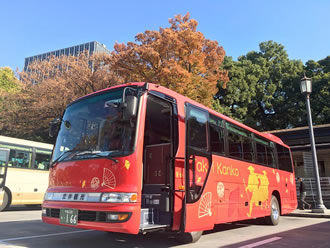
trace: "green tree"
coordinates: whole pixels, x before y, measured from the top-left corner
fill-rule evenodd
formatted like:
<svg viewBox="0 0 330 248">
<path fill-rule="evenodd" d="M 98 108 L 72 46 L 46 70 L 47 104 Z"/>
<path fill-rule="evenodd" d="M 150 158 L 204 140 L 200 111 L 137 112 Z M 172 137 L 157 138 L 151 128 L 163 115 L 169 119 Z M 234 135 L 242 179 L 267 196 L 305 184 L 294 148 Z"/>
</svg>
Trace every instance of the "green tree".
<svg viewBox="0 0 330 248">
<path fill-rule="evenodd" d="M 14 73 L 12 69 L 8 67 L 4 67 L 0 68 L 0 135 L 10 135 L 5 125 L 7 110 L 8 108 L 13 109 L 14 109 L 18 106 L 12 100 L 18 95 L 21 90 L 21 85 L 20 81 L 16 78 Z"/>
<path fill-rule="evenodd" d="M 316 62 L 312 60 L 307 61 L 305 69 L 307 76 L 312 78 L 312 83 L 313 87 L 311 97 L 311 104 L 313 119 L 314 124 L 325 124 L 330 123 L 330 56 L 323 59 Z"/>
<path fill-rule="evenodd" d="M 14 92 L 20 89 L 19 88 L 18 80 L 15 76 L 15 75 L 12 69 L 8 67 L 0 67 L 0 92 Z"/>
<path fill-rule="evenodd" d="M 303 72 L 303 65 L 301 61 L 293 60 L 289 59 L 283 45 L 271 41 L 259 43 L 259 51 L 252 51 L 243 56 L 239 57 L 237 62 L 228 57 L 224 59 L 223 69 L 228 70 L 230 82 L 226 88 L 222 87 L 221 80 L 218 85 L 219 91 L 216 96 L 216 100 L 213 106 L 216 110 L 220 111 L 261 131 L 286 128 L 298 125 L 304 121 L 301 114 L 304 102 L 299 90 L 299 82 Z"/>
</svg>

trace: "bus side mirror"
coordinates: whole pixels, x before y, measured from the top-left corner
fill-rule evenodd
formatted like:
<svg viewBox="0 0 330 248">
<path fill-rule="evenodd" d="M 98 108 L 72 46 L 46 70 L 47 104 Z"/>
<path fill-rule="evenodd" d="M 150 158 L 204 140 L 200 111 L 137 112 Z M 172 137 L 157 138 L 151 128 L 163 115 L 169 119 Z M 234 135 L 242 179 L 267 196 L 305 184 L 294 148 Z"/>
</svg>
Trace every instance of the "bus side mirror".
<svg viewBox="0 0 330 248">
<path fill-rule="evenodd" d="M 132 118 L 136 117 L 137 111 L 137 102 L 138 104 L 137 97 L 135 96 L 126 96 L 125 98 L 125 102 L 123 104 L 123 119 L 126 120 L 130 120 Z"/>
<path fill-rule="evenodd" d="M 59 130 L 60 124 L 61 124 L 61 120 L 60 118 L 57 118 L 53 119 L 50 123 L 49 132 L 49 136 L 52 137 L 56 136 Z"/>
</svg>

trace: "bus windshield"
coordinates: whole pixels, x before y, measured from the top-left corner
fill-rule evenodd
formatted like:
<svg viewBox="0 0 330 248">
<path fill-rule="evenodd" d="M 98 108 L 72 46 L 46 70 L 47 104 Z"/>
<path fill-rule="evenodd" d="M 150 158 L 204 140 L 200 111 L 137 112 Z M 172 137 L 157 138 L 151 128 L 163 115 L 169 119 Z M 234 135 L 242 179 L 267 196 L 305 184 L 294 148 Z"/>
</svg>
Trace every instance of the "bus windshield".
<svg viewBox="0 0 330 248">
<path fill-rule="evenodd" d="M 123 116 L 123 109 L 121 106 L 123 95 L 123 89 L 110 91 L 83 99 L 69 106 L 66 110 L 62 120 L 53 155 L 52 161 L 78 159 L 82 159 L 87 157 L 116 156 L 125 156 L 131 154 L 133 151 L 136 129 L 136 117 L 126 120 Z M 135 94 L 134 90 L 126 90 L 124 95 Z M 72 150 L 72 156 L 69 155 Z"/>
</svg>

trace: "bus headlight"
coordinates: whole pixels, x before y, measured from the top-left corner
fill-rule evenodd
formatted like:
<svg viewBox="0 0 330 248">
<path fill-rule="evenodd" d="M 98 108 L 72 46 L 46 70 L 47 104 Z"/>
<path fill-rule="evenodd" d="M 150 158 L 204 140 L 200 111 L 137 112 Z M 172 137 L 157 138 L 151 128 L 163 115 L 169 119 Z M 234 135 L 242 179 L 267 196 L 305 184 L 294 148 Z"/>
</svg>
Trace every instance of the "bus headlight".
<svg viewBox="0 0 330 248">
<path fill-rule="evenodd" d="M 116 203 L 135 203 L 137 200 L 137 194 L 135 193 L 122 193 L 113 192 L 109 193 L 103 193 L 101 198 L 101 202 Z"/>
<path fill-rule="evenodd" d="M 48 192 L 47 191 L 44 195 L 44 199 L 45 201 L 52 200 L 54 195 L 54 193 Z"/>
</svg>

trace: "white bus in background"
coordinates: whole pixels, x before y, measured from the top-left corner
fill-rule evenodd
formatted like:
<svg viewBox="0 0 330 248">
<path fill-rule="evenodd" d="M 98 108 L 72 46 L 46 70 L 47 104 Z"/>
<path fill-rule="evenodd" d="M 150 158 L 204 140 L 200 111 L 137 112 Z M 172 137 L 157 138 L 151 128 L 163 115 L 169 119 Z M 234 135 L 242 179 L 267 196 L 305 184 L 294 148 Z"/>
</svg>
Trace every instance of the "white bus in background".
<svg viewBox="0 0 330 248">
<path fill-rule="evenodd" d="M 0 135 L 0 148 L 3 154 L 7 150 L 7 156 L 2 155 L 2 160 L 0 157 L 0 164 L 3 172 L 4 170 L 6 162 L 8 165 L 7 170 L 2 177 L 4 184 L 0 189 L 0 211 L 10 207 L 10 205 L 38 205 L 42 204 L 43 198 L 48 185 L 49 166 L 53 145 L 44 143 L 8 137 Z"/>
</svg>

